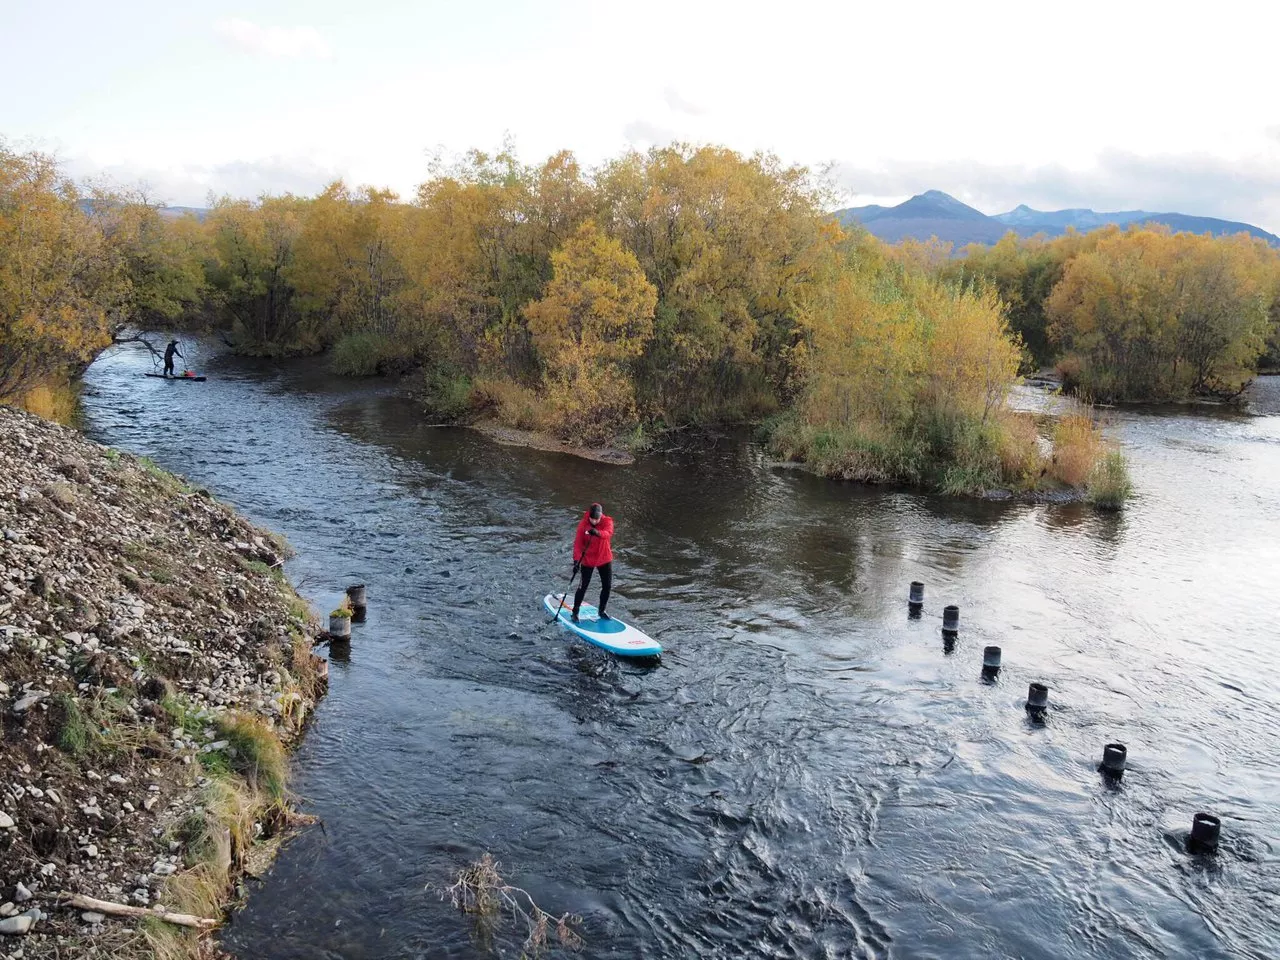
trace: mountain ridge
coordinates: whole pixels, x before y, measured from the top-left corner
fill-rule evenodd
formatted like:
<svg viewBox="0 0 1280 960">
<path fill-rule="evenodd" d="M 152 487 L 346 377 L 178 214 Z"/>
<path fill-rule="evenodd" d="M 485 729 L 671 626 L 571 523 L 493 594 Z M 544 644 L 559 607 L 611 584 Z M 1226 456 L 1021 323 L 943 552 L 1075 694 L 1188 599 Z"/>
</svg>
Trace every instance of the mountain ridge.
<svg viewBox="0 0 1280 960">
<path fill-rule="evenodd" d="M 1061 235 L 1071 228 L 1085 232 L 1112 224 L 1123 227 L 1136 223 L 1165 225 L 1176 231 L 1226 235 L 1244 232 L 1280 247 L 1280 237 L 1248 223 L 1172 212 L 1161 213 L 1139 210 L 1097 212 L 1089 208 L 1070 208 L 1053 211 L 1041 211 L 1023 204 L 1003 213 L 988 215 L 941 191 L 928 190 L 892 207 L 877 205 L 845 208 L 835 212 L 836 218 L 844 225 L 856 223 L 886 242 L 896 243 L 908 238 L 924 241 L 932 236 L 960 247 L 970 243 L 993 244 L 1011 230 L 1023 238 L 1041 234 L 1052 237 Z"/>
</svg>

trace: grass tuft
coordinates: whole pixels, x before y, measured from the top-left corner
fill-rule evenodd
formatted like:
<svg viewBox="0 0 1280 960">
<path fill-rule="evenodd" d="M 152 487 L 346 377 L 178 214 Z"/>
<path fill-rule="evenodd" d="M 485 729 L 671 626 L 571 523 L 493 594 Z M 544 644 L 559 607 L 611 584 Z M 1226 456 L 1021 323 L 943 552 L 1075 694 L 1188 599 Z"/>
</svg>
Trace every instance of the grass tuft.
<svg viewBox="0 0 1280 960">
<path fill-rule="evenodd" d="M 60 719 L 57 740 L 59 747 L 73 757 L 82 758 L 90 753 L 95 744 L 96 733 L 77 698 L 65 693 L 56 695 L 53 702 Z"/>
<path fill-rule="evenodd" d="M 1088 500 L 1093 505 L 1105 510 L 1121 510 L 1132 493 L 1132 485 L 1128 472 L 1126 459 L 1120 451 L 1113 450 L 1106 453 L 1091 474 L 1088 484 Z"/>
</svg>

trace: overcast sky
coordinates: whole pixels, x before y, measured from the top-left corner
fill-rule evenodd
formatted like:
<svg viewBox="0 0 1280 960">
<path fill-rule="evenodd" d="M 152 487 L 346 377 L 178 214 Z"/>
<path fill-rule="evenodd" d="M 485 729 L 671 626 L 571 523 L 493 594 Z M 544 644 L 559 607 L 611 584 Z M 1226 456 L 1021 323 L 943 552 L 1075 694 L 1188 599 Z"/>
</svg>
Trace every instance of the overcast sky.
<svg viewBox="0 0 1280 960">
<path fill-rule="evenodd" d="M 174 204 L 203 205 L 209 193 L 312 192 L 336 176 L 412 193 L 434 152 L 496 147 L 509 134 L 526 162 L 568 147 L 585 163 L 675 139 L 775 152 L 785 160 L 818 166 L 831 161 L 849 204 L 892 203 L 933 187 L 994 214 L 1022 202 L 1045 210 L 1070 206 L 1180 212 L 1245 220 L 1280 233 L 1280 83 L 1275 75 L 1280 6 L 1273 2 L 983 2 L 704 2 L 700 0 L 481 2 L 418 0 L 256 0 L 252 3 L 70 0 L 0 0 L 0 138 L 58 154 L 77 177 L 106 174 L 123 183 L 147 182 L 156 196 Z"/>
</svg>

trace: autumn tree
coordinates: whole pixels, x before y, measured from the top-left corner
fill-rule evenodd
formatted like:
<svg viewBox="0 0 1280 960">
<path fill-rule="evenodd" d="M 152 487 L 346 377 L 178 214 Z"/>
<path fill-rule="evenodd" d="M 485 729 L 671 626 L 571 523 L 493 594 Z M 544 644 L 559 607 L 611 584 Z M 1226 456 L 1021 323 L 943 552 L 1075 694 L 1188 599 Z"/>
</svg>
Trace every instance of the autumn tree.
<svg viewBox="0 0 1280 960">
<path fill-rule="evenodd" d="M 634 255 L 588 220 L 551 256 L 553 273 L 542 298 L 524 308 L 534 346 L 546 367 L 546 391 L 562 417 L 562 433 L 598 443 L 635 421 L 636 409 L 628 363 L 641 355 L 652 336 L 657 293 L 640 268 Z"/>
<path fill-rule="evenodd" d="M 207 276 L 215 308 L 225 315 L 240 350 L 249 353 L 272 354 L 307 351 L 318 346 L 318 338 L 301 324 L 302 318 L 293 301 L 295 292 L 288 278 L 307 202 L 286 194 L 254 202 L 224 198 L 215 203 L 206 220 L 213 252 Z"/>
<path fill-rule="evenodd" d="M 626 155 L 606 165 L 598 176 L 602 226 L 633 252 L 658 294 L 654 340 L 637 369 L 638 386 L 667 421 L 740 416 L 774 409 L 787 376 L 785 356 L 796 335 L 793 299 L 840 234 L 823 212 L 824 195 L 804 168 L 783 166 L 776 158 L 765 155 L 746 157 L 728 149 L 679 145 Z"/>
<path fill-rule="evenodd" d="M 16 153 L 0 142 L 0 399 L 16 396 L 42 376 L 90 362 L 111 340 L 111 332 L 128 300 L 129 286 L 121 257 L 83 210 L 75 185 L 61 174 L 54 158 L 36 152 Z"/>
<path fill-rule="evenodd" d="M 1070 260 L 1046 304 L 1050 338 L 1066 352 L 1064 368 L 1081 389 L 1099 400 L 1179 400 L 1200 392 L 1236 393 L 1249 378 L 1265 345 L 1269 302 L 1267 267 L 1275 252 L 1244 238 L 1225 239 L 1134 228 L 1113 234 Z"/>
</svg>

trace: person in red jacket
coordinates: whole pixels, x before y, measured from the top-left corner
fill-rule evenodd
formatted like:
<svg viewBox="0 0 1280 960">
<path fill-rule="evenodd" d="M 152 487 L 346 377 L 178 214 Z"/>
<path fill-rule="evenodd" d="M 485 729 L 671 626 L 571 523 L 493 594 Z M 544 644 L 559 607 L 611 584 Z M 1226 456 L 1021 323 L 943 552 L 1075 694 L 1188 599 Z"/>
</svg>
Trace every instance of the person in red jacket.
<svg viewBox="0 0 1280 960">
<path fill-rule="evenodd" d="M 593 503 L 584 515 L 577 528 L 574 543 L 575 573 L 580 567 L 582 574 L 580 585 L 575 594 L 572 615 L 573 620 L 577 622 L 582 602 L 591 580 L 593 570 L 599 570 L 601 587 L 598 609 L 599 620 L 611 619 L 606 612 L 612 581 L 612 560 L 611 541 L 614 530 L 614 523 L 611 517 L 604 514 L 601 503 Z"/>
</svg>

